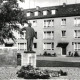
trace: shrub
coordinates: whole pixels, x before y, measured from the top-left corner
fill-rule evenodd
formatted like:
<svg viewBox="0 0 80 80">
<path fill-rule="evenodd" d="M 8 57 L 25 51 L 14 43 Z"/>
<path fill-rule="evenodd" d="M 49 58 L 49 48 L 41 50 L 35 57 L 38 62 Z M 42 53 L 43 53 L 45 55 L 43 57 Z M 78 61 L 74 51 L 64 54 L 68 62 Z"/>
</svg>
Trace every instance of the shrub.
<svg viewBox="0 0 80 80">
<path fill-rule="evenodd" d="M 51 53 L 48 53 L 47 56 L 51 56 Z"/>
<path fill-rule="evenodd" d="M 67 52 L 69 53 L 69 56 L 71 56 L 71 51 Z"/>
<path fill-rule="evenodd" d="M 73 58 L 73 53 L 71 55 Z"/>
<path fill-rule="evenodd" d="M 56 54 L 55 52 L 54 54 L 48 53 L 45 51 L 43 55 L 46 56 L 54 56 L 55 58 Z"/>
<path fill-rule="evenodd" d="M 55 52 L 54 54 L 51 55 L 55 57 L 57 56 Z"/>
<path fill-rule="evenodd" d="M 79 55 L 77 51 L 75 51 L 74 56 L 75 57 L 79 57 Z"/>
<path fill-rule="evenodd" d="M 60 70 L 59 73 L 61 76 L 67 76 L 67 72 L 62 72 L 64 71 Z"/>
<path fill-rule="evenodd" d="M 38 68 L 34 68 L 30 65 L 29 65 L 26 67 L 23 66 L 17 73 L 19 78 L 20 77 L 26 79 L 49 79 L 50 77 L 48 73 L 46 72 L 45 74 L 45 71 L 43 71 Z"/>
<path fill-rule="evenodd" d="M 48 54 L 46 51 L 42 54 L 45 56 L 49 55 Z"/>
<path fill-rule="evenodd" d="M 55 56 L 57 56 L 55 52 L 54 55 Z"/>
<path fill-rule="evenodd" d="M 23 66 L 17 73 L 19 78 L 20 77 L 26 79 L 48 79 L 52 77 L 59 77 L 59 73 L 61 76 L 66 76 L 67 74 L 68 73 L 61 71 L 63 70 L 58 71 L 48 70 L 41 70 L 38 68 L 33 68 L 33 66 L 29 65 L 26 67 Z"/>
</svg>

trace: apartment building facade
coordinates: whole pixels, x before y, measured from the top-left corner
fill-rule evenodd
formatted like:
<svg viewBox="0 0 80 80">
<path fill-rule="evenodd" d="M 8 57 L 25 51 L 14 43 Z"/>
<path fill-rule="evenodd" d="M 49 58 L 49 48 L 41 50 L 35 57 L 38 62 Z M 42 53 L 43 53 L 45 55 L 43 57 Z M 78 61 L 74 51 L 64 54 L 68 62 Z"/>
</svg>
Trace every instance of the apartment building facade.
<svg viewBox="0 0 80 80">
<path fill-rule="evenodd" d="M 37 41 L 35 38 L 34 42 L 34 46 L 33 47 L 36 52 L 40 54 L 42 54 L 46 51 L 49 53 L 53 54 L 56 53 L 58 55 L 62 55 L 62 56 L 70 54 L 68 53 L 70 52 L 75 53 L 73 52 L 78 51 L 79 53 L 80 46 L 79 48 L 80 44 L 80 37 L 79 39 L 80 35 L 80 29 L 79 24 L 78 24 L 80 20 L 79 17 L 80 16 L 76 16 L 74 17 L 66 17 L 54 18 L 40 19 L 30 20 L 31 24 L 32 23 L 36 22 L 36 26 L 32 26 L 35 30 L 37 33 L 37 37 L 38 37 Z"/>
<path fill-rule="evenodd" d="M 32 27 L 35 29 L 38 39 L 35 39 L 34 41 L 34 45 L 33 47 L 37 54 L 37 55 L 42 54 L 46 51 L 49 53 L 53 54 L 56 53 L 58 55 L 62 56 L 69 55 L 69 51 L 70 52 L 74 54 L 75 50 L 76 52 L 77 50 L 80 55 L 80 8 L 80 4 L 74 4 L 68 5 L 64 4 L 60 6 L 45 7 L 41 8 L 39 7 L 31 9 L 29 9 L 25 10 L 26 15 L 28 19 L 32 24 Z"/>
<path fill-rule="evenodd" d="M 80 4 L 72 4 L 68 5 L 64 4 L 59 6 L 46 7 L 40 8 L 40 7 L 24 10 L 26 14 L 26 16 L 28 20 L 28 21 L 32 23 L 32 26 L 36 32 L 37 38 L 39 39 L 34 39 L 33 50 L 36 51 L 37 56 L 38 55 L 42 54 L 46 51 L 48 53 L 54 54 L 55 52 L 57 55 L 58 56 L 64 56 L 69 55 L 69 51 L 70 52 L 74 54 L 75 50 L 76 52 L 77 50 L 80 55 Z M 20 35 L 17 31 L 16 34 L 18 35 L 16 44 L 15 44 L 17 47 L 19 53 L 21 53 L 25 50 L 27 50 L 27 41 L 25 39 L 25 32 L 24 30 L 24 35 Z M 25 26 L 27 26 L 26 23 Z"/>
</svg>

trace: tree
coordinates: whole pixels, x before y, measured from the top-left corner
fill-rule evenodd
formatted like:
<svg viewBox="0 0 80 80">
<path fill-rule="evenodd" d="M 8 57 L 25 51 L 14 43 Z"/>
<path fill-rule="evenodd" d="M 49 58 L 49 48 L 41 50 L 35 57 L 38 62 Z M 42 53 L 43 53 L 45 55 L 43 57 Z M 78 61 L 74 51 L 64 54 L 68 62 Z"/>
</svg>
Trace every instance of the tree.
<svg viewBox="0 0 80 80">
<path fill-rule="evenodd" d="M 18 5 L 17 0 L 4 0 L 6 1 L 2 0 L 2 2 L 0 6 L 0 42 L 1 44 L 5 43 L 5 39 L 12 39 L 14 42 L 16 39 L 13 33 L 13 30 L 15 30 L 19 31 L 21 34 L 22 32 L 20 32 L 20 27 L 18 27 L 20 26 L 16 24 L 20 24 L 23 25 L 23 23 L 27 23 L 27 19 L 25 15 L 24 10 L 18 7 Z M 19 0 L 21 1 L 23 0 Z"/>
</svg>

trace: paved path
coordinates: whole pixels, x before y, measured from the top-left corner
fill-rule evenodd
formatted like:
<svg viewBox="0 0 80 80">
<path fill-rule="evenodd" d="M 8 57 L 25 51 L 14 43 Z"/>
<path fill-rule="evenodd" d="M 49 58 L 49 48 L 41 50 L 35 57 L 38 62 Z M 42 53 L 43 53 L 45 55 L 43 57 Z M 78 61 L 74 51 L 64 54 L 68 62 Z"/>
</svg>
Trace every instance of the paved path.
<svg viewBox="0 0 80 80">
<path fill-rule="evenodd" d="M 71 62 L 80 62 L 80 57 L 68 57 L 64 56 L 56 57 L 49 57 L 41 56 L 37 56 L 37 60 L 47 60 L 54 61 L 58 61 Z"/>
</svg>

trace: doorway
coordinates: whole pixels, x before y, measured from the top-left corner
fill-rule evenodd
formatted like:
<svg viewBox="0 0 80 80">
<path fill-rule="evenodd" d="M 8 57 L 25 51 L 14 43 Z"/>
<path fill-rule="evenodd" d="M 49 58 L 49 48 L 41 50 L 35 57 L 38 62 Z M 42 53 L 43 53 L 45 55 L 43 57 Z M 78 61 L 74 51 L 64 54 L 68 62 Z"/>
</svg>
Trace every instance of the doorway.
<svg viewBox="0 0 80 80">
<path fill-rule="evenodd" d="M 62 55 L 66 55 L 66 47 L 62 47 Z"/>
<path fill-rule="evenodd" d="M 69 42 L 59 42 L 57 45 L 57 47 L 61 47 L 61 55 L 66 56 L 66 50 L 68 43 Z"/>
</svg>

